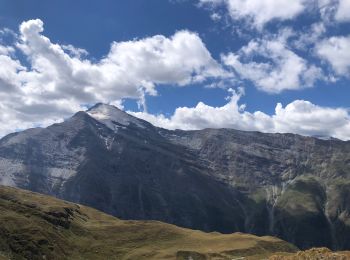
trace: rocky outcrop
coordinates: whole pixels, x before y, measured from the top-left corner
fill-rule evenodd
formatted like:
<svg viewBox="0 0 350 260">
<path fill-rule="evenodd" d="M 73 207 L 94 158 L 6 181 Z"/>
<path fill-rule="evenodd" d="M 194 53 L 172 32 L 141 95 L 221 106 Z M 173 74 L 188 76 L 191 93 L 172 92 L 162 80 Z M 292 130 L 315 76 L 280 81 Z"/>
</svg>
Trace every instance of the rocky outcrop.
<svg viewBox="0 0 350 260">
<path fill-rule="evenodd" d="M 333 252 L 331 251 L 327 248 L 313 248 L 305 251 L 301 251 L 295 254 L 274 255 L 269 257 L 269 260 L 310 260 L 308 259 L 317 260 L 345 260 L 350 259 L 350 252 Z"/>
</svg>

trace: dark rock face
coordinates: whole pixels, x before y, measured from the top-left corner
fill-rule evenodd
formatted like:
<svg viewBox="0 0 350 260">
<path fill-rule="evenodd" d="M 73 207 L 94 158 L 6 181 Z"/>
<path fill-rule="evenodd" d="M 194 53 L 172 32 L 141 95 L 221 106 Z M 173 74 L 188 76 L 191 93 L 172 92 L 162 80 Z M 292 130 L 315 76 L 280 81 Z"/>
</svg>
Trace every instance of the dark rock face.
<svg viewBox="0 0 350 260">
<path fill-rule="evenodd" d="M 325 140 L 289 134 L 266 134 L 224 129 L 209 129 L 198 131 L 173 131 L 157 128 L 146 122 L 135 118 L 113 107 L 100 104 L 86 113 L 81 111 L 65 122 L 42 129 L 33 129 L 7 136 L 0 141 L 0 184 L 14 186 L 51 195 L 90 206 L 124 219 L 150 219 L 159 220 L 189 228 L 227 233 L 238 231 L 262 235 L 276 235 L 301 247 L 325 246 L 335 249 L 350 249 L 350 160 L 350 143 L 336 140 Z"/>
</svg>

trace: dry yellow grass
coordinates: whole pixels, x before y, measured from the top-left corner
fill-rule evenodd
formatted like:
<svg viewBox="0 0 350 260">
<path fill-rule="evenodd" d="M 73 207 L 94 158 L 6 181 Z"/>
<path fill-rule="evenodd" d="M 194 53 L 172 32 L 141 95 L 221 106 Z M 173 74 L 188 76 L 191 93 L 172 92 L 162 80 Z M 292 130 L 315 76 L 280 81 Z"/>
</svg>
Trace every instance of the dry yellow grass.
<svg viewBox="0 0 350 260">
<path fill-rule="evenodd" d="M 309 250 L 297 252 L 296 254 L 286 256 L 280 255 L 271 256 L 268 260 L 349 260 L 350 258 L 350 252 L 333 252 L 327 248 L 314 248 Z"/>
<path fill-rule="evenodd" d="M 297 250 L 294 246 L 279 239 L 271 237 L 260 237 L 238 233 L 227 235 L 216 233 L 207 233 L 176 227 L 176 226 L 154 221 L 123 221 L 88 207 L 67 202 L 43 195 L 17 189 L 5 187 L 0 187 L 0 253 L 0 258 L 6 256 L 18 259 L 110 259 L 130 259 L 134 260 L 151 259 L 233 259 L 243 257 L 247 259 L 258 259 L 267 258 L 277 252 L 296 252 Z"/>
</svg>

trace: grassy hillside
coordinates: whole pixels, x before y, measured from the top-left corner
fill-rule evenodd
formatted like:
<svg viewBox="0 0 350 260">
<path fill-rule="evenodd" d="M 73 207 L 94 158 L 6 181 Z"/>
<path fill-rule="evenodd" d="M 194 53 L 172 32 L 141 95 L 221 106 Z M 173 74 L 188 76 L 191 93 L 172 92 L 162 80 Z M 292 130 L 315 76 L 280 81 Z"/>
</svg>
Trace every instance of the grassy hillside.
<svg viewBox="0 0 350 260">
<path fill-rule="evenodd" d="M 194 259 L 229 259 L 246 256 L 250 259 L 257 259 L 266 258 L 277 252 L 297 252 L 295 247 L 281 240 L 271 237 L 259 237 L 239 233 L 228 235 L 224 235 L 217 233 L 206 233 L 181 228 L 171 225 L 158 222 L 123 221 L 88 207 L 70 203 L 47 196 L 12 188 L 0 186 L 0 260 L 7 259 Z"/>
</svg>

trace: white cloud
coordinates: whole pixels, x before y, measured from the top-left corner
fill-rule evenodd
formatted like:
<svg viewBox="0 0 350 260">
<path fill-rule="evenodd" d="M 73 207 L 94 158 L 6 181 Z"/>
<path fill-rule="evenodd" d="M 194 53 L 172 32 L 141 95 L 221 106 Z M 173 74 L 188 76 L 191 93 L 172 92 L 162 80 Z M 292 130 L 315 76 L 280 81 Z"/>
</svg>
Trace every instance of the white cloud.
<svg viewBox="0 0 350 260">
<path fill-rule="evenodd" d="M 227 104 L 221 107 L 212 107 L 200 102 L 193 108 L 183 107 L 177 108 L 174 114 L 171 118 L 167 118 L 163 115 L 153 115 L 143 112 L 130 112 L 131 114 L 144 119 L 158 126 L 170 129 L 179 129 L 190 130 L 208 128 L 232 128 L 246 130 L 256 130 L 265 129 L 265 131 L 269 131 L 273 130 L 273 126 L 269 116 L 261 112 L 257 112 L 253 114 L 244 111 L 244 105 L 240 106 L 238 102 L 241 97 L 242 93 L 231 90 L 232 94 Z"/>
<path fill-rule="evenodd" d="M 316 51 L 320 58 L 325 60 L 330 63 L 335 72 L 339 75 L 348 76 L 350 75 L 350 36 L 345 37 L 342 36 L 338 37 L 333 37 L 324 40 L 316 45 Z"/>
<path fill-rule="evenodd" d="M 350 0 L 339 0 L 339 4 L 338 9 L 335 15 L 335 18 L 339 21 L 350 21 Z"/>
<path fill-rule="evenodd" d="M 30 20 L 22 24 L 15 44 L 8 46 L 0 45 L 0 112 L 1 135 L 17 130 L 42 125 L 47 125 L 57 122 L 77 111 L 82 110 L 82 104 L 101 102 L 108 102 L 122 106 L 121 100 L 125 98 L 134 98 L 142 101 L 145 95 L 156 95 L 157 85 L 168 84 L 183 86 L 196 82 L 203 82 L 209 78 L 225 79 L 232 76 L 227 72 L 214 60 L 197 34 L 187 31 L 179 31 L 169 38 L 161 35 L 126 42 L 112 43 L 109 53 L 103 58 L 95 62 L 88 59 L 86 51 L 69 45 L 61 45 L 53 43 L 43 35 L 43 22 L 39 20 Z M 350 127 L 348 110 L 342 108 L 336 109 L 320 107 L 305 101 L 295 101 L 285 107 L 277 105 L 275 115 L 271 116 L 259 111 L 252 113 L 245 110 L 245 106 L 239 105 L 241 94 L 233 92 L 229 102 L 221 107 L 212 107 L 202 103 L 193 108 L 178 108 L 170 119 L 162 115 L 155 116 L 145 113 L 133 113 L 161 127 L 169 128 L 196 129 L 211 127 L 225 127 L 246 130 L 256 130 L 266 132 L 292 132 L 309 135 L 328 135 L 349 140 Z M 223 61 L 242 77 L 251 80 L 260 88 L 265 91 L 276 93 L 286 89 L 298 89 L 302 87 L 312 86 L 314 82 L 320 75 L 319 69 L 310 65 L 290 49 L 286 42 L 289 33 L 286 29 L 282 34 L 269 39 L 253 40 L 238 52 L 223 56 Z M 28 60 L 27 63 L 18 61 L 15 55 L 20 50 Z"/>
<path fill-rule="evenodd" d="M 320 9 L 321 14 L 323 19 L 327 22 L 337 21 L 338 22 L 346 22 L 350 21 L 350 11 L 349 13 L 350 7 L 350 0 L 318 0 L 318 2 Z"/>
<path fill-rule="evenodd" d="M 290 30 L 285 30 L 275 37 L 267 37 L 260 40 L 253 40 L 243 47 L 236 53 L 227 54 L 222 57 L 224 63 L 228 66 L 232 67 L 237 74 L 242 78 L 252 81 L 259 89 L 271 93 L 278 93 L 284 90 L 294 90 L 313 86 L 316 80 L 322 77 L 322 71 L 314 65 L 310 65 L 306 60 L 299 56 L 289 48 L 287 41 L 292 33 Z"/>
<path fill-rule="evenodd" d="M 222 16 L 218 13 L 215 12 L 211 14 L 210 17 L 214 22 L 216 22 L 220 20 L 221 18 L 222 20 Z"/>
<path fill-rule="evenodd" d="M 244 19 L 249 21 L 253 24 L 258 28 L 262 28 L 265 24 L 275 19 L 284 20 L 288 20 L 294 18 L 306 9 L 307 0 L 292 0 L 294 1 L 286 0 L 198 0 L 203 5 L 209 4 L 214 6 L 222 4 L 225 5 L 232 19 L 235 20 Z"/>
<path fill-rule="evenodd" d="M 280 103 L 276 105 L 275 114 L 271 116 L 259 111 L 252 113 L 245 110 L 245 105 L 239 105 L 239 101 L 241 93 L 232 92 L 232 95 L 228 103 L 221 107 L 212 107 L 200 102 L 196 107 L 190 108 L 187 107 L 177 108 L 173 115 L 169 118 L 161 114 L 156 116 L 143 112 L 131 112 L 133 115 L 153 123 L 154 125 L 168 129 L 177 129 L 194 130 L 206 128 L 232 128 L 242 130 L 246 130 L 279 133 L 294 133 L 311 136 L 330 136 L 345 140 L 350 140 L 350 114 L 348 110 L 343 108 L 330 108 L 318 106 L 303 100 L 297 100 L 284 107 Z"/>
<path fill-rule="evenodd" d="M 346 22 L 350 21 L 350 0 L 292 0 L 294 1 L 286 0 L 198 0 L 200 6 L 209 6 L 215 10 L 217 6 L 224 6 L 233 21 L 244 20 L 256 28 L 261 30 L 266 24 L 274 20 L 278 20 L 282 21 L 295 19 L 299 15 L 306 12 L 313 13 L 313 15 L 319 12 L 324 22 Z"/>
<path fill-rule="evenodd" d="M 327 136 L 331 136 L 346 140 L 350 139 L 350 133 L 348 132 L 350 125 L 350 115 L 348 109 L 338 108 L 332 108 L 322 107 L 315 105 L 310 102 L 301 100 L 297 100 L 287 105 L 284 109 L 280 103 L 276 107 L 275 115 L 273 117 L 276 130 L 280 132 L 286 132 L 299 133 L 305 135 Z"/>
<path fill-rule="evenodd" d="M 291 45 L 297 49 L 305 51 L 307 51 L 313 48 L 315 44 L 319 42 L 324 36 L 327 30 L 323 22 L 319 22 L 311 25 L 309 29 L 305 31 L 297 32 L 298 36 L 296 39 L 292 40 Z"/>
<path fill-rule="evenodd" d="M 14 52 L 14 48 L 10 46 L 6 46 L 0 45 L 0 55 L 10 55 Z"/>
<path fill-rule="evenodd" d="M 156 95 L 156 85 L 167 84 L 182 86 L 196 82 L 202 82 L 209 78 L 224 78 L 229 76 L 212 57 L 203 42 L 197 34 L 186 30 L 177 32 L 170 38 L 161 35 L 125 42 L 112 42 L 110 52 L 101 60 L 94 62 L 86 58 L 87 51 L 68 45 L 61 45 L 53 43 L 42 34 L 44 24 L 40 19 L 23 22 L 20 27 L 19 34 L 12 46 L 0 46 L 0 91 L 1 105 L 0 124 L 7 126 L 1 128 L 0 135 L 19 129 L 60 120 L 81 109 L 81 104 L 100 102 L 111 102 L 118 103 L 121 99 L 128 98 L 142 99 L 145 94 Z M 22 52 L 30 65 L 25 65 L 15 58 L 15 49 Z"/>
<path fill-rule="evenodd" d="M 89 54 L 86 50 L 81 48 L 77 48 L 72 45 L 68 44 L 69 45 L 61 45 L 62 49 L 72 56 L 74 57 L 81 58 L 88 55 Z"/>
</svg>

